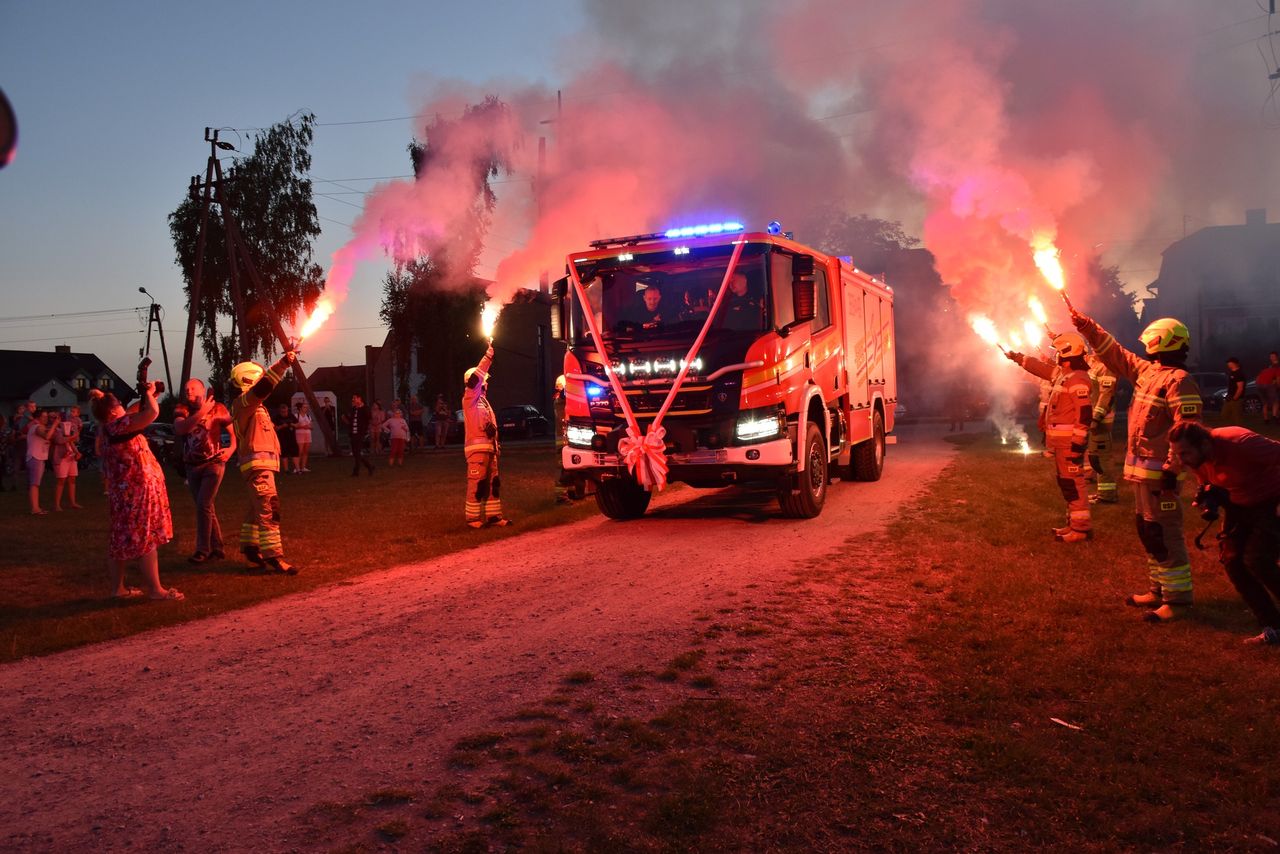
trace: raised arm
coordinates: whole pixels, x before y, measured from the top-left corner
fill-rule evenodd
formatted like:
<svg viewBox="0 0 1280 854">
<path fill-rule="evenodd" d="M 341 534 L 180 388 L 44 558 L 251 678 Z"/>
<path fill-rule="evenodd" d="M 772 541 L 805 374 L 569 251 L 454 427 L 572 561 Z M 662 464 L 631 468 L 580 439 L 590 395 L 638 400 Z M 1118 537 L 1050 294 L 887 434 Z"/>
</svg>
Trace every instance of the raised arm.
<svg viewBox="0 0 1280 854">
<path fill-rule="evenodd" d="M 1072 322 L 1093 348 L 1095 356 L 1114 374 L 1135 383 L 1143 367 L 1148 362 L 1120 345 L 1113 336 L 1100 326 L 1091 318 L 1073 309 L 1071 314 Z"/>
<path fill-rule="evenodd" d="M 1057 371 L 1056 366 L 1036 358 L 1014 351 L 1006 351 L 1005 356 L 1031 374 L 1047 381 L 1052 381 Z"/>
</svg>

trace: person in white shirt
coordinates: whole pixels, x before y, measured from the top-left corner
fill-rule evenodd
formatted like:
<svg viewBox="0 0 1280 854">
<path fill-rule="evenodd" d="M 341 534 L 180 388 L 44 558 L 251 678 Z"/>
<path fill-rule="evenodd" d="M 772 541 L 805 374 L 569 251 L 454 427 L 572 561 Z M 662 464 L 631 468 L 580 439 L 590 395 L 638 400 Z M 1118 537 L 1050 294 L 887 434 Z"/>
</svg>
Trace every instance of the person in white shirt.
<svg viewBox="0 0 1280 854">
<path fill-rule="evenodd" d="M 27 428 L 26 463 L 29 491 L 30 508 L 32 515 L 44 515 L 48 512 L 39 506 L 39 489 L 50 454 L 52 436 L 59 427 L 61 418 L 57 411 L 46 411 L 33 418 Z"/>
<path fill-rule="evenodd" d="M 405 448 L 411 434 L 410 427 L 404 416 L 403 411 L 399 409 L 393 409 L 391 416 L 384 421 L 383 428 L 389 433 L 390 443 L 390 453 L 389 466 L 404 465 Z"/>
</svg>

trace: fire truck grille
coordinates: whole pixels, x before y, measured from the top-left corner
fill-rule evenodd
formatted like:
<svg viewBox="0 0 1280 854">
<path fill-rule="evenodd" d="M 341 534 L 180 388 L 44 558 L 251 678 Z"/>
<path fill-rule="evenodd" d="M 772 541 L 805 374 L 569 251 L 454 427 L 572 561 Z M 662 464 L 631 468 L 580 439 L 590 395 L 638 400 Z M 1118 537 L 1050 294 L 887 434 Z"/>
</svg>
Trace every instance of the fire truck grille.
<svg viewBox="0 0 1280 854">
<path fill-rule="evenodd" d="M 712 410 L 712 385 L 684 385 L 676 397 L 667 416 L 688 416 L 706 414 Z M 670 386 L 625 390 L 633 410 L 637 416 L 656 415 L 669 392 Z M 615 415 L 622 417 L 621 408 L 615 408 Z"/>
</svg>

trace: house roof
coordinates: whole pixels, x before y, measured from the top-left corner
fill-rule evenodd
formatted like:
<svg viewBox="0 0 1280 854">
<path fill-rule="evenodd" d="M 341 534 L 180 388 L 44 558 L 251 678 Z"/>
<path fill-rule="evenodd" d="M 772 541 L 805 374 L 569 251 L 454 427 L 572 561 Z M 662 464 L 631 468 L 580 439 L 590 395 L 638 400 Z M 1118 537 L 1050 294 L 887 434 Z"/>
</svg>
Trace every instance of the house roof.
<svg viewBox="0 0 1280 854">
<path fill-rule="evenodd" d="M 133 396 L 132 387 L 94 354 L 86 353 L 9 350 L 0 350 L 0 400 L 27 399 L 32 392 L 51 380 L 55 379 L 74 389 L 75 376 L 82 373 L 88 375 L 90 387 L 96 386 L 99 379 L 105 375 L 112 383 L 111 391 L 124 401 Z M 82 398 L 87 400 L 87 390 Z"/>
</svg>

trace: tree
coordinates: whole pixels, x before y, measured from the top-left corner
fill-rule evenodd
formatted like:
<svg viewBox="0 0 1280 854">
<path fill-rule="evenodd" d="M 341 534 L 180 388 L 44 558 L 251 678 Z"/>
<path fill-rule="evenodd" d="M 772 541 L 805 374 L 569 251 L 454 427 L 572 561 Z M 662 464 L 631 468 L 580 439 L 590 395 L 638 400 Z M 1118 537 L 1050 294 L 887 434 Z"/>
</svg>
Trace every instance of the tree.
<svg viewBox="0 0 1280 854">
<path fill-rule="evenodd" d="M 1095 255 L 1088 264 L 1087 274 L 1094 286 L 1094 291 L 1090 296 L 1085 311 L 1093 317 L 1121 343 L 1131 349 L 1141 330 L 1136 295 L 1125 290 L 1124 284 L 1120 278 L 1118 266 L 1103 266 L 1099 257 Z"/>
<path fill-rule="evenodd" d="M 508 165 L 506 153 L 493 146 L 475 146 L 475 139 L 497 140 L 498 135 L 474 131 L 506 119 L 508 107 L 492 95 L 479 104 L 467 106 L 460 118 L 446 119 L 437 115 L 425 130 L 424 140 L 411 142 L 408 149 L 416 180 L 431 181 L 433 167 L 472 169 L 476 188 L 475 197 L 460 204 L 453 198 L 441 205 L 440 237 L 424 244 L 417 236 L 418 257 L 405 260 L 402 246 L 387 247 L 399 261 L 385 279 L 381 317 L 389 327 L 401 395 L 425 391 L 406 387 L 412 347 L 418 346 L 419 366 L 428 366 L 433 388 L 428 392 L 443 391 L 451 401 L 461 395 L 461 373 L 479 360 L 485 345 L 475 333 L 486 288 L 474 275 L 489 218 L 497 199 L 488 182 Z"/>
<path fill-rule="evenodd" d="M 301 114 L 253 136 L 253 151 L 226 170 L 216 200 L 221 204 L 209 211 L 197 323 L 203 353 L 212 368 L 215 382 L 224 381 L 235 361 L 258 356 L 265 360 L 278 348 L 273 322 L 279 318 L 292 322 L 299 312 L 310 312 L 324 287 L 323 269 L 313 261 L 313 241 L 320 231 L 308 173 L 312 163 L 309 148 L 313 138 L 314 114 Z M 168 217 L 178 265 L 182 268 L 190 308 L 200 217 L 201 200 L 186 197 Z M 244 304 L 244 328 L 240 328 L 232 292 L 231 269 L 227 251 L 226 213 L 233 214 L 248 252 L 261 277 L 262 292 L 258 291 L 240 262 L 235 270 Z M 230 317 L 230 331 L 220 330 L 219 320 Z"/>
<path fill-rule="evenodd" d="M 441 272 L 429 257 L 418 260 L 400 265 L 388 273 L 384 281 L 384 295 L 380 315 L 392 332 L 389 340 L 399 380 L 395 392 L 401 399 L 416 393 L 424 400 L 427 395 L 442 391 L 450 401 L 461 398 L 463 372 L 477 363 L 487 346 L 476 333 L 481 309 L 486 298 L 484 284 L 475 280 L 467 287 L 443 289 L 440 284 Z M 411 348 L 418 347 L 418 365 L 431 366 L 428 378 L 430 388 L 408 388 Z"/>
</svg>

